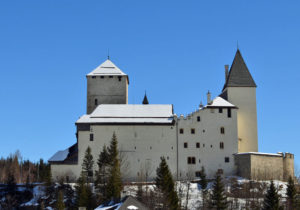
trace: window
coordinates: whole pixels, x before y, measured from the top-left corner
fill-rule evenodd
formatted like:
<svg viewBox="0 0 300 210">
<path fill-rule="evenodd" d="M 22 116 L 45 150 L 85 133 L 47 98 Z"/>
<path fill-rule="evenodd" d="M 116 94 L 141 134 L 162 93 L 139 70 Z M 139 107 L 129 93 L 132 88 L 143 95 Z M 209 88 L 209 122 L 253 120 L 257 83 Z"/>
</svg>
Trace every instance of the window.
<svg viewBox="0 0 300 210">
<path fill-rule="evenodd" d="M 203 129 L 203 133 L 205 133 L 205 129 Z"/>
<path fill-rule="evenodd" d="M 171 148 L 173 151 L 173 146 Z"/>
<path fill-rule="evenodd" d="M 184 133 L 184 129 L 182 127 L 180 130 L 180 134 L 183 134 Z"/>
<path fill-rule="evenodd" d="M 97 76 L 92 76 L 93 79 L 97 78 L 95 77 Z"/>
<path fill-rule="evenodd" d="M 195 134 L 195 129 L 193 127 L 191 130 L 191 134 Z"/>
<path fill-rule="evenodd" d="M 94 140 L 94 136 L 92 132 L 90 135 L 90 141 L 93 141 Z"/>
<path fill-rule="evenodd" d="M 199 163 L 201 163 L 201 160 L 199 158 Z"/>
<path fill-rule="evenodd" d="M 200 143 L 198 141 L 196 144 L 196 148 L 200 148 Z"/>
<path fill-rule="evenodd" d="M 134 147 L 135 149 L 136 151 L 136 146 Z"/>
<path fill-rule="evenodd" d="M 99 77 L 102 79 L 104 79 L 104 76 Z"/>
<path fill-rule="evenodd" d="M 169 160 L 169 156 L 167 156 L 167 160 Z"/>
<path fill-rule="evenodd" d="M 195 174 L 196 177 L 200 177 L 201 173 L 200 171 L 196 171 Z"/>
<path fill-rule="evenodd" d="M 219 113 L 223 113 L 223 109 L 221 108 L 219 108 Z"/>
<path fill-rule="evenodd" d="M 118 75 L 118 79 L 120 82 L 122 77 L 120 75 L 119 77 Z"/>
<path fill-rule="evenodd" d="M 229 157 L 225 157 L 225 161 L 227 164 L 230 160 L 229 159 Z"/>
<path fill-rule="evenodd" d="M 188 143 L 186 141 L 184 144 L 184 148 L 188 148 Z"/>
<path fill-rule="evenodd" d="M 152 149 L 151 145 L 150 147 L 150 151 Z"/>
<path fill-rule="evenodd" d="M 95 100 L 95 104 L 97 107 L 98 103 L 98 100 L 96 98 Z"/>
<path fill-rule="evenodd" d="M 196 164 L 195 161 L 195 157 L 188 157 L 187 160 L 188 164 Z"/>
<path fill-rule="evenodd" d="M 224 149 L 224 143 L 222 142 L 220 142 L 220 149 Z"/>
<path fill-rule="evenodd" d="M 199 123 L 201 119 L 200 116 L 197 116 L 197 120 Z"/>
<path fill-rule="evenodd" d="M 227 110 L 227 114 L 228 118 L 231 118 L 231 108 L 228 108 Z"/>
<path fill-rule="evenodd" d="M 220 133 L 223 134 L 225 134 L 225 128 L 223 127 L 220 128 Z"/>
<path fill-rule="evenodd" d="M 210 145 L 211 149 L 213 146 L 214 145 Z"/>
<path fill-rule="evenodd" d="M 113 76 L 109 76 L 109 78 L 113 78 Z"/>
<path fill-rule="evenodd" d="M 203 147 L 205 147 L 205 144 L 203 144 Z"/>
</svg>

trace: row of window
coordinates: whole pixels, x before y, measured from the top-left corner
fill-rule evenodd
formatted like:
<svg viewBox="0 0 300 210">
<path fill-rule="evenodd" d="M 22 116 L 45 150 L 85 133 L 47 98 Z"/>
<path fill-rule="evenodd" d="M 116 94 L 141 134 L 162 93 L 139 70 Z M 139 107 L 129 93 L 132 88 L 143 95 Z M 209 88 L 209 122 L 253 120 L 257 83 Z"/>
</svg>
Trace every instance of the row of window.
<svg viewBox="0 0 300 210">
<path fill-rule="evenodd" d="M 221 134 L 225 134 L 225 129 L 226 128 L 222 127 L 221 126 L 220 131 Z M 179 131 L 180 134 L 184 134 L 184 129 L 182 128 L 180 128 Z M 195 128 L 191 128 L 191 134 L 195 134 Z M 205 132 L 205 130 L 202 131 Z"/>
<path fill-rule="evenodd" d="M 219 147 L 220 145 L 220 149 L 224 149 L 224 142 L 220 142 Z M 188 148 L 188 143 L 186 142 L 184 142 L 184 148 Z M 196 142 L 196 148 L 200 148 L 200 143 L 198 142 Z M 205 144 L 203 144 L 203 147 L 205 147 Z M 211 149 L 213 147 L 211 144 Z"/>
<path fill-rule="evenodd" d="M 121 81 L 122 79 L 122 77 L 120 76 L 118 76 L 118 80 Z M 104 76 L 100 76 L 101 79 L 104 79 L 106 77 Z M 92 76 L 93 79 L 97 78 L 95 77 L 97 76 Z M 109 76 L 109 78 L 113 78 L 113 76 Z"/>
<path fill-rule="evenodd" d="M 196 158 L 194 157 L 187 157 L 187 164 L 196 164 Z M 229 157 L 225 157 L 224 160 L 225 163 L 229 163 L 230 162 L 230 158 Z M 200 158 L 199 160 L 199 164 L 201 162 Z"/>
</svg>

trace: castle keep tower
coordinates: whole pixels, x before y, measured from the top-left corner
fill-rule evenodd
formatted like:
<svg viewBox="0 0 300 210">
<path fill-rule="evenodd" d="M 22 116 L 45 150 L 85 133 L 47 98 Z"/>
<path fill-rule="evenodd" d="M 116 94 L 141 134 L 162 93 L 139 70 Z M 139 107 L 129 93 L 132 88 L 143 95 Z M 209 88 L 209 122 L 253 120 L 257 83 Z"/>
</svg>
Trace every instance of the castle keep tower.
<svg viewBox="0 0 300 210">
<path fill-rule="evenodd" d="M 238 107 L 238 112 L 237 116 L 238 120 L 238 135 L 239 141 L 238 152 L 258 152 L 257 122 L 256 99 L 256 85 L 245 63 L 239 50 L 237 50 L 235 57 L 232 64 L 229 73 L 226 69 L 226 79 L 225 83 L 221 97 L 222 97 Z"/>
<path fill-rule="evenodd" d="M 129 81 L 128 76 L 117 67 L 111 60 L 108 59 L 86 76 L 87 78 L 87 114 L 92 113 L 97 106 L 101 104 L 128 104 L 128 87 Z"/>
</svg>

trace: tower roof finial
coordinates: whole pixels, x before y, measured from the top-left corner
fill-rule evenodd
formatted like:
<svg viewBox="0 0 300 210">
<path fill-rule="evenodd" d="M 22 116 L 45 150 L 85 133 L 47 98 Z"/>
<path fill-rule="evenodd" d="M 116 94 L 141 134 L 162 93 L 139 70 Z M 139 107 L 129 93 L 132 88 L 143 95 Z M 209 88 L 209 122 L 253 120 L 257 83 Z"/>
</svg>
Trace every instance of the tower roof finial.
<svg viewBox="0 0 300 210">
<path fill-rule="evenodd" d="M 110 60 L 109 49 L 108 47 L 108 50 L 107 59 Z"/>
</svg>

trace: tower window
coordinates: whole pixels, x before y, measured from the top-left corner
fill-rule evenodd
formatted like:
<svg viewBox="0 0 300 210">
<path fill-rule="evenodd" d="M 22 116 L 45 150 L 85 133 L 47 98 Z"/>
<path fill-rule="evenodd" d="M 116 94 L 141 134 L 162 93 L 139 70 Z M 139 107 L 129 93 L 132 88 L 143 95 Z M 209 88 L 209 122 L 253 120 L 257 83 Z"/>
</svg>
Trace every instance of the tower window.
<svg viewBox="0 0 300 210">
<path fill-rule="evenodd" d="M 95 77 L 97 76 L 92 76 L 93 79 L 97 78 Z"/>
<path fill-rule="evenodd" d="M 120 76 L 118 76 L 118 80 L 121 81 L 122 77 Z"/>
<path fill-rule="evenodd" d="M 229 159 L 229 157 L 225 157 L 225 161 L 227 164 L 230 160 Z"/>
<path fill-rule="evenodd" d="M 195 159 L 195 157 L 188 157 L 187 159 L 187 163 L 190 164 L 196 164 Z"/>
<path fill-rule="evenodd" d="M 227 110 L 227 114 L 228 118 L 231 118 L 231 108 L 228 108 Z"/>
<path fill-rule="evenodd" d="M 200 143 L 198 141 L 196 144 L 196 148 L 200 148 Z"/>
<path fill-rule="evenodd" d="M 188 148 L 188 143 L 186 142 L 184 142 L 184 148 Z"/>
<path fill-rule="evenodd" d="M 109 78 L 113 78 L 113 76 L 109 76 Z"/>
<path fill-rule="evenodd" d="M 95 100 L 95 104 L 97 107 L 98 103 L 98 100 L 96 98 Z"/>
<path fill-rule="evenodd" d="M 223 127 L 220 128 L 220 133 L 223 134 L 225 134 L 225 128 Z"/>
<path fill-rule="evenodd" d="M 90 141 L 93 141 L 94 140 L 94 136 L 92 132 L 90 135 Z"/>
<path fill-rule="evenodd" d="M 184 133 L 184 129 L 182 127 L 180 130 L 180 134 L 183 134 Z"/>
<path fill-rule="evenodd" d="M 200 116 L 197 116 L 197 120 L 199 123 L 201 119 Z"/>
<path fill-rule="evenodd" d="M 104 79 L 104 76 L 99 77 L 102 79 Z"/>
<path fill-rule="evenodd" d="M 220 149 L 224 149 L 224 143 L 222 142 L 220 142 Z"/>
<path fill-rule="evenodd" d="M 195 134 L 195 129 L 193 127 L 191 130 L 191 134 Z"/>
<path fill-rule="evenodd" d="M 223 113 L 223 109 L 221 108 L 219 108 L 219 113 Z"/>
</svg>

